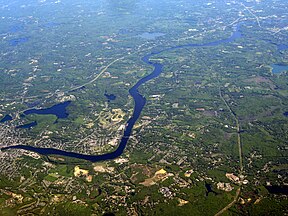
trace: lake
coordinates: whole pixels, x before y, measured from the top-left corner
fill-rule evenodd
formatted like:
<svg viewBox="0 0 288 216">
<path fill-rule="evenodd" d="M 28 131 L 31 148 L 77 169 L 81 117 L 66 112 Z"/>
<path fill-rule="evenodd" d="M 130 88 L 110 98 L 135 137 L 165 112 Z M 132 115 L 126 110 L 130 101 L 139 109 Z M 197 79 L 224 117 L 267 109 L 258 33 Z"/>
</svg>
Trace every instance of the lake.
<svg viewBox="0 0 288 216">
<path fill-rule="evenodd" d="M 166 35 L 163 33 L 152 33 L 146 32 L 141 34 L 138 36 L 144 39 L 150 40 L 154 40 L 158 37 Z"/>
<path fill-rule="evenodd" d="M 55 105 L 51 107 L 39 109 L 34 109 L 36 108 L 26 110 L 21 114 L 20 115 L 21 118 L 25 117 L 27 115 L 36 114 L 41 115 L 45 115 L 49 114 L 57 116 L 58 119 L 63 119 L 67 118 L 69 114 L 67 111 L 67 107 L 70 105 L 71 101 L 65 101 L 67 102 L 60 103 Z M 16 128 L 20 128 L 29 129 L 35 126 L 37 126 L 37 122 L 36 121 L 28 124 L 16 126 Z M 9 121 L 13 119 L 12 116 L 11 116 L 7 114 L 5 117 L 0 120 L 0 123 L 5 123 L 3 122 Z M 57 123 L 57 122 L 58 121 L 54 122 Z"/>
<path fill-rule="evenodd" d="M 288 71 L 288 65 L 273 64 L 271 65 L 272 69 L 272 73 L 275 74 L 279 74 L 285 71 Z"/>
<path fill-rule="evenodd" d="M 30 109 L 23 112 L 24 115 L 37 114 L 41 115 L 50 114 L 57 116 L 57 118 L 63 118 L 61 119 L 67 118 L 69 114 L 66 109 L 68 105 L 69 106 L 71 102 L 72 101 L 65 101 L 67 102 L 60 103 L 48 108 L 38 109 Z"/>
<path fill-rule="evenodd" d="M 8 114 L 4 116 L 0 121 L 0 123 L 3 123 L 7 121 L 11 121 L 13 118 L 9 115 Z"/>
<path fill-rule="evenodd" d="M 36 121 L 22 125 L 16 126 L 17 129 L 31 129 L 32 127 L 37 126 L 37 122 Z"/>
</svg>

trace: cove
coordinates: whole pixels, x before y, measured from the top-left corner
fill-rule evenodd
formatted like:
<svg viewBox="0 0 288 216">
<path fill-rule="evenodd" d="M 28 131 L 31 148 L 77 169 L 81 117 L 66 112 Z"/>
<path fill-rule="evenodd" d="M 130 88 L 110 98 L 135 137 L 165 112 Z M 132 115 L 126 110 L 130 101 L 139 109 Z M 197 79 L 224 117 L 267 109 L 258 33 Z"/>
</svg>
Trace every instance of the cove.
<svg viewBox="0 0 288 216">
<path fill-rule="evenodd" d="M 125 148 L 130 136 L 134 125 L 138 119 L 146 103 L 146 98 L 138 92 L 138 88 L 143 84 L 159 76 L 163 70 L 164 65 L 158 62 L 154 62 L 150 61 L 150 58 L 155 55 L 168 51 L 190 47 L 203 47 L 216 46 L 224 43 L 228 43 L 233 41 L 241 37 L 240 29 L 240 23 L 234 29 L 233 34 L 229 38 L 207 43 L 199 44 L 189 44 L 172 47 L 155 52 L 150 53 L 141 58 L 142 61 L 147 64 L 152 66 L 154 68 L 151 74 L 148 75 L 139 80 L 134 86 L 129 89 L 129 93 L 132 97 L 134 101 L 134 109 L 132 115 L 127 122 L 125 128 L 124 133 L 116 150 L 112 152 L 99 155 L 91 155 L 83 154 L 56 149 L 50 148 L 42 148 L 24 145 L 18 145 L 5 147 L 0 150 L 17 149 L 22 149 L 38 153 L 42 155 L 58 155 L 77 158 L 87 160 L 93 162 L 101 161 L 106 160 L 111 160 L 116 158 L 120 156 L 123 152 Z"/>
</svg>

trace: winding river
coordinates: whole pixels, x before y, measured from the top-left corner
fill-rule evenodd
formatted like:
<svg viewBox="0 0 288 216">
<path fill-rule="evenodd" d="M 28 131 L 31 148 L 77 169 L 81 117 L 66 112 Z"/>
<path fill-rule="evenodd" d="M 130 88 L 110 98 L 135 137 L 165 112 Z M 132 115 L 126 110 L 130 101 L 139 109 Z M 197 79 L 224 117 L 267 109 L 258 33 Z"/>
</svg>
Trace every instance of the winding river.
<svg viewBox="0 0 288 216">
<path fill-rule="evenodd" d="M 164 52 L 183 48 L 192 47 L 203 47 L 216 46 L 220 44 L 227 43 L 231 42 L 241 37 L 241 34 L 239 30 L 240 26 L 239 23 L 234 29 L 233 34 L 229 38 L 207 43 L 199 44 L 189 44 L 172 47 L 156 52 L 153 52 L 142 57 L 142 61 L 147 64 L 153 66 L 153 72 L 145 77 L 139 80 L 129 91 L 134 100 L 134 109 L 132 115 L 127 122 L 125 130 L 117 149 L 113 152 L 107 153 L 100 155 L 90 155 L 71 152 L 56 149 L 52 148 L 42 148 L 25 145 L 16 145 L 2 148 L 1 150 L 16 149 L 22 149 L 38 153 L 42 155 L 58 155 L 65 156 L 87 160 L 93 162 L 108 160 L 114 159 L 120 156 L 123 152 L 126 146 L 132 131 L 134 125 L 138 119 L 146 102 L 146 98 L 138 92 L 138 88 L 143 84 L 159 76 L 163 70 L 163 64 L 157 62 L 153 62 L 148 60 L 153 56 Z"/>
</svg>

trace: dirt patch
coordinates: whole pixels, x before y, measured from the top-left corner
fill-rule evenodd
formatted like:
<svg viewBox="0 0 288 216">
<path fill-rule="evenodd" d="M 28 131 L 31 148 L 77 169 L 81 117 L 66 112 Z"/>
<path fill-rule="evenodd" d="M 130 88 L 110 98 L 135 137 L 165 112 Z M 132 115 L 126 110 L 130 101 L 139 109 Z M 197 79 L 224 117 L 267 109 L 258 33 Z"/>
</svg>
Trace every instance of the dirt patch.
<svg viewBox="0 0 288 216">
<path fill-rule="evenodd" d="M 182 206 L 190 202 L 185 200 L 184 200 L 180 198 L 178 198 L 178 202 L 179 202 L 178 206 Z"/>
<path fill-rule="evenodd" d="M 230 139 L 233 135 L 234 134 L 236 133 L 230 133 L 224 132 L 224 139 L 226 140 L 230 140 Z"/>
<path fill-rule="evenodd" d="M 136 171 L 137 170 L 141 171 L 142 174 L 149 177 L 150 176 L 154 173 L 154 168 L 152 168 L 146 165 L 136 164 L 132 165 L 131 164 L 131 169 Z"/>
<path fill-rule="evenodd" d="M 211 117 L 216 116 L 215 111 L 205 110 L 203 113 L 204 116 Z"/>
<path fill-rule="evenodd" d="M 275 89 L 276 87 L 272 81 L 268 78 L 260 76 L 255 76 L 257 77 L 253 77 L 245 80 L 243 81 L 253 83 L 259 84 L 264 83 L 268 84 L 271 89 Z"/>
<path fill-rule="evenodd" d="M 250 82 L 261 83 L 266 82 L 264 83 L 271 82 L 271 80 L 267 78 L 260 76 L 255 76 L 257 77 L 253 77 L 245 80 L 245 81 Z"/>
<path fill-rule="evenodd" d="M 97 165 L 93 167 L 94 171 L 97 173 L 105 173 L 105 172 L 109 173 L 113 173 L 115 169 L 114 167 L 110 167 L 105 165 Z"/>
<path fill-rule="evenodd" d="M 138 183 L 141 184 L 147 187 L 150 186 L 151 186 L 157 183 L 157 182 L 166 180 L 167 178 L 174 175 L 175 174 L 169 173 L 167 173 L 166 170 L 162 169 L 161 169 L 156 172 L 155 173 L 153 177 L 147 179 L 143 182 Z"/>
</svg>

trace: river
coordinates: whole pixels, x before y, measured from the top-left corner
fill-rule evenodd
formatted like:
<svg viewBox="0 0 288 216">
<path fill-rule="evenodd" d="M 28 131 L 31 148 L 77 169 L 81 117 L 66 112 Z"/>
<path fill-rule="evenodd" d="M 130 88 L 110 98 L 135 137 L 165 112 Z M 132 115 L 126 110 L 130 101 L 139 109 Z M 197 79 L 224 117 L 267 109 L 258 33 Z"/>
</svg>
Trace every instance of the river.
<svg viewBox="0 0 288 216">
<path fill-rule="evenodd" d="M 142 85 L 151 80 L 159 76 L 163 70 L 163 64 L 156 62 L 150 61 L 150 58 L 155 55 L 168 51 L 190 47 L 203 47 L 216 46 L 224 43 L 228 43 L 233 41 L 241 37 L 241 34 L 239 30 L 241 24 L 238 24 L 234 29 L 233 34 L 229 38 L 207 43 L 199 44 L 189 44 L 172 47 L 155 52 L 152 52 L 142 57 L 142 61 L 147 64 L 153 66 L 153 72 L 139 80 L 129 91 L 129 93 L 132 97 L 134 101 L 134 109 L 132 115 L 127 122 L 125 130 L 120 142 L 116 150 L 112 152 L 99 155 L 90 155 L 77 153 L 50 148 L 42 148 L 25 145 L 18 145 L 5 147 L 0 150 L 17 149 L 22 149 L 38 153 L 42 155 L 58 155 L 72 157 L 87 160 L 93 162 L 108 160 L 114 159 L 120 156 L 123 152 L 126 146 L 132 131 L 134 125 L 138 119 L 146 103 L 146 98 L 138 92 L 138 88 Z"/>
</svg>

